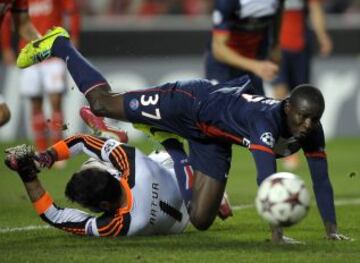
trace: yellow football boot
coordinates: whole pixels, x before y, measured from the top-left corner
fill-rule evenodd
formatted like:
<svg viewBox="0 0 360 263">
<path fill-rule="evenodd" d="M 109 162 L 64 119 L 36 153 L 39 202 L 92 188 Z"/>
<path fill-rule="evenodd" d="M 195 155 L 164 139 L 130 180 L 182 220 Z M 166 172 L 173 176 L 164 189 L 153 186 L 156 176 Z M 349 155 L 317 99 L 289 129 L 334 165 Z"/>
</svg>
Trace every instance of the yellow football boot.
<svg viewBox="0 0 360 263">
<path fill-rule="evenodd" d="M 32 65 L 40 62 L 47 59 L 51 56 L 51 49 L 55 40 L 60 36 L 64 37 L 69 39 L 70 37 L 68 32 L 64 28 L 60 27 L 55 27 L 50 30 L 42 37 L 29 43 L 21 50 L 16 63 L 17 67 L 22 68 L 26 68 Z"/>
</svg>

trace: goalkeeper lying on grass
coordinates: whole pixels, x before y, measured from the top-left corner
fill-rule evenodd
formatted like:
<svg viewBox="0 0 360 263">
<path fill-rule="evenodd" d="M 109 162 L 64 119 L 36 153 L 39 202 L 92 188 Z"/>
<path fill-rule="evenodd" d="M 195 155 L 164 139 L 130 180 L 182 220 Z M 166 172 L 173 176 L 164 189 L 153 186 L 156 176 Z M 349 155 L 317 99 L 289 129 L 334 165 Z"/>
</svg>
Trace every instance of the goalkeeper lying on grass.
<svg viewBox="0 0 360 263">
<path fill-rule="evenodd" d="M 37 212 L 43 220 L 53 226 L 78 235 L 113 236 L 170 234 L 183 232 L 188 223 L 188 214 L 177 184 L 184 184 L 183 189 L 189 189 L 192 183 L 192 171 L 179 136 L 159 131 L 155 135 L 167 151 L 155 152 L 147 156 L 135 148 L 120 142 L 127 142 L 128 138 L 125 131 L 108 127 L 102 118 L 95 116 L 87 107 L 83 107 L 80 112 L 80 116 L 95 133 L 105 137 L 111 135 L 118 140 L 81 134 L 70 137 L 57 143 L 44 152 L 35 153 L 31 146 L 22 145 L 7 149 L 5 162 L 8 167 L 18 173 Z M 50 195 L 42 186 L 37 176 L 39 172 L 38 167 L 50 169 L 55 162 L 73 157 L 80 153 L 84 153 L 92 157 L 81 166 L 79 171 L 75 172 L 67 184 L 65 194 L 69 199 L 94 212 L 102 212 L 101 217 L 96 217 L 82 211 L 70 208 L 60 208 L 54 204 Z M 232 215 L 230 204 L 225 197 L 219 209 L 219 216 L 224 219 Z"/>
<path fill-rule="evenodd" d="M 35 210 L 46 223 L 65 231 L 80 235 L 101 236 L 120 236 L 170 234 L 183 232 L 188 223 L 188 216 L 185 205 L 178 188 L 176 176 L 181 176 L 185 178 L 191 176 L 191 170 L 181 143 L 173 137 L 162 142 L 168 152 L 161 151 L 147 156 L 133 147 L 121 143 L 113 139 L 105 139 L 88 135 L 79 134 L 66 139 L 57 143 L 45 152 L 35 153 L 31 146 L 23 145 L 7 149 L 5 160 L 7 166 L 18 173 L 23 182 Z M 43 188 L 38 177 L 39 171 L 37 167 L 50 168 L 55 161 L 71 158 L 83 152 L 92 157 L 81 166 L 80 170 L 74 173 L 66 186 L 65 194 L 69 199 L 94 212 L 102 212 L 101 216 L 97 217 L 82 211 L 70 208 L 60 208 L 54 202 L 50 194 Z"/>
</svg>

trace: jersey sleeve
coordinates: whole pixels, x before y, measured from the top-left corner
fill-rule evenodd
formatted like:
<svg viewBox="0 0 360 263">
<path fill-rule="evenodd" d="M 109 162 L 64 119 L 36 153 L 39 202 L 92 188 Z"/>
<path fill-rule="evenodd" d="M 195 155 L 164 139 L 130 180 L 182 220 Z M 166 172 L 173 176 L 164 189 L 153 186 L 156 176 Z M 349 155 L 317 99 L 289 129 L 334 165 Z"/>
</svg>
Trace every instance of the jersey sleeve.
<svg viewBox="0 0 360 263">
<path fill-rule="evenodd" d="M 96 236 L 100 237 L 121 236 L 127 235 L 130 223 L 130 214 L 120 208 L 114 213 L 106 213 L 99 217 L 93 216 L 81 210 L 70 208 L 60 208 L 54 203 L 50 194 L 46 192 L 42 197 L 33 203 L 34 209 L 42 219 L 44 221 L 50 225 L 64 231 L 79 235 Z"/>
<path fill-rule="evenodd" d="M 307 160 L 312 180 L 314 193 L 316 198 L 317 205 L 320 212 L 322 218 L 324 222 L 328 222 L 336 224 L 336 217 L 334 204 L 334 200 L 333 189 L 330 180 L 328 172 L 328 165 L 325 150 L 325 141 L 323 129 L 320 123 L 318 128 L 313 131 L 309 136 L 303 143 L 302 147 Z"/>
<path fill-rule="evenodd" d="M 262 181 L 272 174 L 276 172 L 276 156 L 273 150 L 277 136 L 277 132 L 267 120 L 261 116 L 252 116 L 249 119 L 250 141 L 249 149 L 252 153 L 256 165 L 257 171 L 257 182 L 259 186 Z"/>
<path fill-rule="evenodd" d="M 123 178 L 127 179 L 131 171 L 130 163 L 128 154 L 132 148 L 133 153 L 133 147 L 127 146 L 113 139 L 106 139 L 89 135 L 80 134 L 78 135 L 72 136 L 61 141 L 60 141 L 51 147 L 57 154 L 58 157 L 57 160 L 64 160 L 81 153 L 85 153 L 89 156 L 102 161 L 109 162 L 118 170 L 121 171 Z"/>
<path fill-rule="evenodd" d="M 213 25 L 214 33 L 226 32 L 229 31 L 232 25 L 233 16 L 235 16 L 235 12 L 238 8 L 238 4 L 236 0 L 216 0 L 215 2 L 215 6 L 212 17 L 213 21 Z"/>
</svg>

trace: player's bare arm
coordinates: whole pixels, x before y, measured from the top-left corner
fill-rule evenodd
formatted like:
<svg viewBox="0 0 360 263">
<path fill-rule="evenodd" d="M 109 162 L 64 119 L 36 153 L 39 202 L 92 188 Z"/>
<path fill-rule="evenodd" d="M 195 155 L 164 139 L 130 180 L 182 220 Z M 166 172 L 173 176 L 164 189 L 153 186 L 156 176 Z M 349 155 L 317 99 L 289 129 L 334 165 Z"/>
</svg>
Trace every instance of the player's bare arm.
<svg viewBox="0 0 360 263">
<path fill-rule="evenodd" d="M 40 37 L 41 36 L 39 32 L 36 29 L 31 22 L 29 15 L 27 12 L 21 12 L 13 15 L 14 25 L 15 23 L 15 29 L 21 37 L 28 41 L 31 41 L 36 39 Z"/>
<path fill-rule="evenodd" d="M 272 32 L 273 37 L 272 35 L 273 42 L 271 48 L 269 52 L 269 56 L 268 57 L 270 61 L 274 62 L 279 65 L 281 60 L 281 56 L 280 39 L 280 34 L 282 19 L 284 7 L 284 0 L 280 0 L 282 1 L 279 1 L 279 7 L 276 13 L 274 21 L 274 28 Z"/>
<path fill-rule="evenodd" d="M 272 80 L 275 76 L 278 70 L 278 66 L 274 63 L 270 61 L 262 61 L 249 58 L 241 55 L 235 51 L 230 48 L 227 44 L 229 40 L 229 33 L 222 32 L 220 33 L 214 33 L 212 43 L 212 50 L 214 57 L 218 60 L 222 62 L 238 68 L 252 72 L 258 76 L 265 80 Z"/>
<path fill-rule="evenodd" d="M 320 54 L 323 56 L 328 56 L 331 52 L 333 48 L 331 39 L 328 34 L 326 30 L 325 15 L 320 1 L 310 1 L 309 4 L 310 18 L 319 46 Z"/>
</svg>

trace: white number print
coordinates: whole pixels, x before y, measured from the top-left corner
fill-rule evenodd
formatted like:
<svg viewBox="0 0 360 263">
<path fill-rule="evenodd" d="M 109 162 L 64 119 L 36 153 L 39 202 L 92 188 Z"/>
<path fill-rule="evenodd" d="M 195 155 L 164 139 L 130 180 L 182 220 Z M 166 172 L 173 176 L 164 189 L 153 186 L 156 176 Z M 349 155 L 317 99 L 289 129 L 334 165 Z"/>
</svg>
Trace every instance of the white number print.
<svg viewBox="0 0 360 263">
<path fill-rule="evenodd" d="M 143 106 L 156 105 L 158 101 L 159 97 L 158 93 L 153 96 L 149 96 L 147 100 L 145 96 L 146 95 L 142 95 L 140 101 Z"/>
<path fill-rule="evenodd" d="M 264 104 L 272 105 L 281 102 L 278 100 L 272 99 L 257 95 L 246 94 L 242 94 L 242 96 L 246 101 L 251 102 L 260 102 Z"/>
<path fill-rule="evenodd" d="M 264 99 L 266 97 L 256 95 L 246 94 L 242 94 L 242 97 L 249 102 L 258 102 Z"/>
<path fill-rule="evenodd" d="M 142 95 L 140 99 L 140 103 L 144 106 L 155 105 L 157 104 L 159 99 L 159 95 L 157 94 L 149 96 L 146 99 L 146 95 Z M 160 120 L 161 118 L 161 116 L 159 108 L 155 108 L 155 112 L 153 113 L 146 112 L 142 111 L 141 114 L 146 117 L 153 119 Z"/>
</svg>

